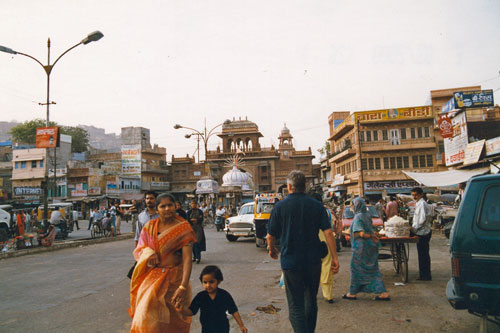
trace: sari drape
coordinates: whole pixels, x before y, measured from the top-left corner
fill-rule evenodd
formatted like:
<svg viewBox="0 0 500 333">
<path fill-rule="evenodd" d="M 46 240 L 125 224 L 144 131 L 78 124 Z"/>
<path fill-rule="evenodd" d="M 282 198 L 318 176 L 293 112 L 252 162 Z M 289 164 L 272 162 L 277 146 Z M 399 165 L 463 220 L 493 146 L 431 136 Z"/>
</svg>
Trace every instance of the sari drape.
<svg viewBox="0 0 500 333">
<path fill-rule="evenodd" d="M 138 245 L 134 251 L 134 256 L 137 261 L 131 280 L 130 291 L 130 304 L 129 315 L 133 318 L 131 332 L 189 332 L 192 317 L 184 317 L 176 311 L 170 300 L 182 281 L 183 269 L 182 263 L 176 266 L 162 268 L 156 267 L 147 267 L 147 261 L 155 252 L 160 259 L 173 253 L 196 240 L 194 233 L 189 223 L 180 217 L 176 217 L 179 223 L 158 235 L 159 218 L 149 221 L 142 229 Z M 184 306 L 188 307 L 191 299 L 191 287 L 189 284 Z"/>
</svg>

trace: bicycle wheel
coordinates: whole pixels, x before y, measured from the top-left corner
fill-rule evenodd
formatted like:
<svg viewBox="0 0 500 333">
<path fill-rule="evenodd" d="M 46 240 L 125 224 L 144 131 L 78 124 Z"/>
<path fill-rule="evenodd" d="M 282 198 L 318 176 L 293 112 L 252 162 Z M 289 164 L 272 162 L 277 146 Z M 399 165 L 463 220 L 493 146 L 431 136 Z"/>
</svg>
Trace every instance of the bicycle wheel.
<svg viewBox="0 0 500 333">
<path fill-rule="evenodd" d="M 400 243 L 399 245 L 400 249 L 398 252 L 400 253 L 400 264 L 399 262 L 400 268 L 400 275 L 403 282 L 406 283 L 408 282 L 408 258 L 406 248 L 404 243 Z"/>
<path fill-rule="evenodd" d="M 400 269 L 399 268 L 399 261 L 398 257 L 397 244 L 393 243 L 391 243 L 391 252 L 393 264 L 396 274 L 398 274 Z"/>
<path fill-rule="evenodd" d="M 92 224 L 90 232 L 91 236 L 92 239 L 96 237 L 96 227 L 97 226 L 93 225 Z"/>
</svg>

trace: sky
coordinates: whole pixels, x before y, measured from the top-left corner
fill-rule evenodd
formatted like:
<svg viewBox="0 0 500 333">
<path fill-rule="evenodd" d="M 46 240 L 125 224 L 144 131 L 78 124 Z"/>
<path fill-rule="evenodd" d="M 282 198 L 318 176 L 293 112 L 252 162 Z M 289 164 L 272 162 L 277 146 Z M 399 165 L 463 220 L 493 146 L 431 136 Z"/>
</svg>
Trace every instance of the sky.
<svg viewBox="0 0 500 333">
<path fill-rule="evenodd" d="M 79 46 L 62 57 L 51 72 L 50 99 L 57 104 L 50 106 L 50 120 L 66 126 L 91 125 L 103 128 L 109 133 L 119 133 L 121 127 L 140 126 L 151 129 L 151 142 L 167 148 L 167 157 L 194 155 L 197 140 L 184 138 L 186 130 L 172 128 L 176 123 L 203 131 L 205 124 L 208 130 L 228 119 L 247 118 L 257 124 L 263 135 L 261 146 L 277 145 L 280 131 L 285 122 L 294 137 L 295 148 L 301 150 L 311 148 L 317 157 L 328 136 L 328 115 L 335 111 L 357 111 L 425 105 L 430 104 L 430 90 L 479 85 L 484 89 L 493 89 L 496 104 L 500 103 L 500 0 L 460 1 L 416 1 L 254 0 L 250 1 L 230 0 L 193 1 L 185 0 L 113 0 L 1 0 L 0 45 L 28 54 L 47 64 L 47 38 L 51 38 L 51 63 L 62 53 L 93 31 L 100 30 L 105 36 L 99 41 Z M 0 121 L 23 121 L 46 117 L 46 108 L 37 104 L 46 101 L 46 73 L 38 63 L 24 56 L 0 53 Z M 221 141 L 216 135 L 209 139 L 209 149 L 215 149 Z"/>
</svg>

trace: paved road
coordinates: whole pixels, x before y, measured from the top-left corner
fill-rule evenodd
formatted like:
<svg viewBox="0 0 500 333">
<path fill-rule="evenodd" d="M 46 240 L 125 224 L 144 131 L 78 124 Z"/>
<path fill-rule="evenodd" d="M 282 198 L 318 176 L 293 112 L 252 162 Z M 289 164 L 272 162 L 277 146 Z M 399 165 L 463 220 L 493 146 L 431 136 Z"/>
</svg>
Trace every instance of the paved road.
<svg viewBox="0 0 500 333">
<path fill-rule="evenodd" d="M 33 255 L 0 261 L 0 296 L 0 332 L 36 331 L 41 332 L 123 332 L 129 331 L 130 323 L 127 312 L 129 298 L 128 289 L 129 280 L 124 276 L 132 263 L 131 255 L 133 240 L 120 241 Z M 357 301 L 340 300 L 340 296 L 348 289 L 350 249 L 345 249 L 340 253 L 341 271 L 336 279 L 335 304 L 328 304 L 319 298 L 319 314 L 317 332 L 441 332 L 469 332 L 478 331 L 479 319 L 465 312 L 452 310 L 444 295 L 446 283 L 450 274 L 450 265 L 446 238 L 434 236 L 432 242 L 433 282 L 414 282 L 417 270 L 416 249 L 412 247 L 410 257 L 410 283 L 404 286 L 394 286 L 400 279 L 393 274 L 392 262 L 380 263 L 384 280 L 394 300 L 384 303 L 372 301 L 369 295 L 361 295 Z M 207 228 L 208 252 L 202 254 L 202 263 L 194 266 L 191 282 L 195 293 L 202 289 L 197 277 L 205 264 L 218 264 L 223 271 L 225 279 L 221 286 L 230 291 L 236 300 L 245 323 L 251 332 L 291 332 L 284 291 L 278 287 L 280 272 L 278 262 L 270 260 L 263 249 L 257 249 L 252 240 L 239 240 L 234 243 L 227 242 L 223 234 Z M 270 304 L 282 309 L 278 314 L 267 314 L 254 310 L 258 306 L 265 306 Z M 199 317 L 193 319 L 192 332 L 200 332 Z M 237 332 L 235 323 L 231 318 L 232 332 Z M 500 329 L 492 326 L 493 331 Z"/>
</svg>

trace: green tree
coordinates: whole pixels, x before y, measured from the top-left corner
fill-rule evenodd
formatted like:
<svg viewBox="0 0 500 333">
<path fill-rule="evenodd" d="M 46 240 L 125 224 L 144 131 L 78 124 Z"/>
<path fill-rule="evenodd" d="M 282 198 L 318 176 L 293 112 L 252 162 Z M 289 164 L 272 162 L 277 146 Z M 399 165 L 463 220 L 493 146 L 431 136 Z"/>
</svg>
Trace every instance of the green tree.
<svg viewBox="0 0 500 333">
<path fill-rule="evenodd" d="M 325 155 L 327 158 L 330 154 L 330 141 L 327 140 L 322 148 L 318 149 L 317 151 L 323 156 Z"/>
<path fill-rule="evenodd" d="M 9 133 L 12 135 L 12 141 L 27 144 L 36 144 L 36 128 L 42 127 L 46 127 L 46 121 L 42 119 L 33 119 L 35 120 L 26 121 L 12 128 Z M 61 127 L 61 134 L 71 135 L 72 139 L 72 152 L 77 152 L 79 153 L 88 151 L 89 136 L 88 132 L 84 129 L 78 127 L 65 126 Z M 59 125 L 55 122 L 50 122 L 50 127 Z"/>
</svg>

